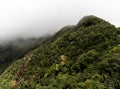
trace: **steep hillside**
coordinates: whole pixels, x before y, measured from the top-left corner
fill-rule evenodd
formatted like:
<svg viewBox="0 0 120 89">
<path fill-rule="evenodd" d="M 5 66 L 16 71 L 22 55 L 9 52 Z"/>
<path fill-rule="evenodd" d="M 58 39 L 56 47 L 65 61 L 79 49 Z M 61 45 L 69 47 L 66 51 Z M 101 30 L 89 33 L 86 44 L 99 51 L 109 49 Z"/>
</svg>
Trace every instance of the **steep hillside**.
<svg viewBox="0 0 120 89">
<path fill-rule="evenodd" d="M 120 87 L 120 30 L 113 25 L 101 19 L 94 16 L 86 16 L 75 26 L 67 26 L 54 35 L 51 39 L 47 41 L 38 48 L 33 51 L 29 52 L 26 56 L 13 63 L 0 77 L 0 89 L 119 89 Z"/>
<path fill-rule="evenodd" d="M 43 42 L 51 36 L 44 36 L 46 37 L 35 38 L 23 39 L 19 39 L 13 40 L 3 44 L 0 44 L 0 74 L 14 61 L 22 57 L 28 52 L 31 50 L 36 48 L 37 47 Z"/>
</svg>

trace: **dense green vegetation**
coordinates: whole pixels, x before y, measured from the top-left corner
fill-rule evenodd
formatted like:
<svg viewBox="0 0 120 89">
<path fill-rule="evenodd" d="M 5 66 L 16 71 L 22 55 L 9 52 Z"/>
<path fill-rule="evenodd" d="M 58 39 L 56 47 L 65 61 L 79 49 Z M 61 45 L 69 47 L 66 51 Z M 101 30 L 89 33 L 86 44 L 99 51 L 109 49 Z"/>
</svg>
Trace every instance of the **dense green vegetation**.
<svg viewBox="0 0 120 89">
<path fill-rule="evenodd" d="M 14 61 L 22 57 L 28 52 L 33 49 L 34 49 L 39 46 L 42 42 L 49 38 L 49 36 L 45 36 L 45 37 L 36 38 L 22 39 L 18 39 L 11 41 L 8 42 L 3 44 L 0 44 L 0 74 Z"/>
<path fill-rule="evenodd" d="M 51 39 L 47 41 L 38 48 L 33 51 L 29 52 L 24 58 L 20 59 L 12 64 L 0 77 L 0 89 L 119 89 L 120 87 L 120 30 L 113 25 L 101 19 L 94 16 L 87 16 L 82 19 L 76 26 L 67 26 L 54 35 Z"/>
</svg>

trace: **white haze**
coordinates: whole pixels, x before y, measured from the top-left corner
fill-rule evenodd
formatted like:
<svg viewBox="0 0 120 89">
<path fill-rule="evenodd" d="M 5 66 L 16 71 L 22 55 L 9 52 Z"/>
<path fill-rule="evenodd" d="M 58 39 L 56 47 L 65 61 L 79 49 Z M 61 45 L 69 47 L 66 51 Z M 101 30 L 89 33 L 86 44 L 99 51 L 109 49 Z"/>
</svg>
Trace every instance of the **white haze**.
<svg viewBox="0 0 120 89">
<path fill-rule="evenodd" d="M 120 18 L 119 20 L 120 13 L 120 9 L 119 11 L 120 5 L 120 0 L 0 0 L 0 39 L 1 41 L 4 40 L 12 39 L 18 37 L 24 37 L 22 38 L 31 37 L 36 37 L 41 36 L 48 33 L 53 33 L 57 31 L 61 28 L 66 25 L 72 25 L 77 23 L 83 16 L 88 15 L 94 15 L 102 18 L 108 21 L 117 26 L 120 26 Z"/>
</svg>

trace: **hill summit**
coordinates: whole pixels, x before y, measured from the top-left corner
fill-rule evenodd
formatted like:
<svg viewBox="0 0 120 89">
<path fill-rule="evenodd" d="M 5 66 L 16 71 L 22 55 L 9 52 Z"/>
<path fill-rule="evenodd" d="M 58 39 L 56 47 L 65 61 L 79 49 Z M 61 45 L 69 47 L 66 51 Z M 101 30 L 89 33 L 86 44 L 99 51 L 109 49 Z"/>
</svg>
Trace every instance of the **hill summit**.
<svg viewBox="0 0 120 89">
<path fill-rule="evenodd" d="M 109 24 L 110 26 L 110 23 L 104 20 L 92 15 L 88 15 L 90 16 L 86 16 L 81 19 L 76 26 L 77 28 L 75 29 L 77 29 L 82 26 L 84 27 L 88 27 L 93 25 L 102 24 Z"/>
<path fill-rule="evenodd" d="M 110 23 L 99 18 L 91 15 L 92 16 L 87 16 L 80 20 L 78 24 L 74 26 L 72 25 L 67 26 L 63 28 L 50 39 L 43 43 L 41 46 L 25 55 L 22 59 L 20 59 L 12 64 L 0 77 L 0 89 L 119 89 L 120 87 L 120 30 L 113 25 L 110 24 Z"/>
</svg>

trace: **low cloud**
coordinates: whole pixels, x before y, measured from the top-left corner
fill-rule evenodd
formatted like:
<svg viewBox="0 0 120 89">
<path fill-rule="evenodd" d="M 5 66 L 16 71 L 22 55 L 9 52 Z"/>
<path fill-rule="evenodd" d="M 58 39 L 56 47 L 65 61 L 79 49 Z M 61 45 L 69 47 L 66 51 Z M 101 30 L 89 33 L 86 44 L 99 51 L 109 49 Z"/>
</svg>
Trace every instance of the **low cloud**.
<svg viewBox="0 0 120 89">
<path fill-rule="evenodd" d="M 84 1 L 78 0 L 1 0 L 0 3 L 0 40 L 1 42 L 6 40 L 19 38 L 19 37 L 23 38 L 36 37 L 42 36 L 45 34 L 51 34 L 59 30 L 66 25 L 72 25 L 77 23 L 83 16 L 88 15 L 95 15 L 104 19 L 105 19 L 115 25 L 118 26 L 120 25 L 119 17 L 120 15 L 120 11 L 117 10 L 120 6 L 119 4 L 120 2 L 119 0 L 99 0 L 101 1 L 94 0 L 88 1 L 90 0 L 82 0 Z"/>
</svg>

